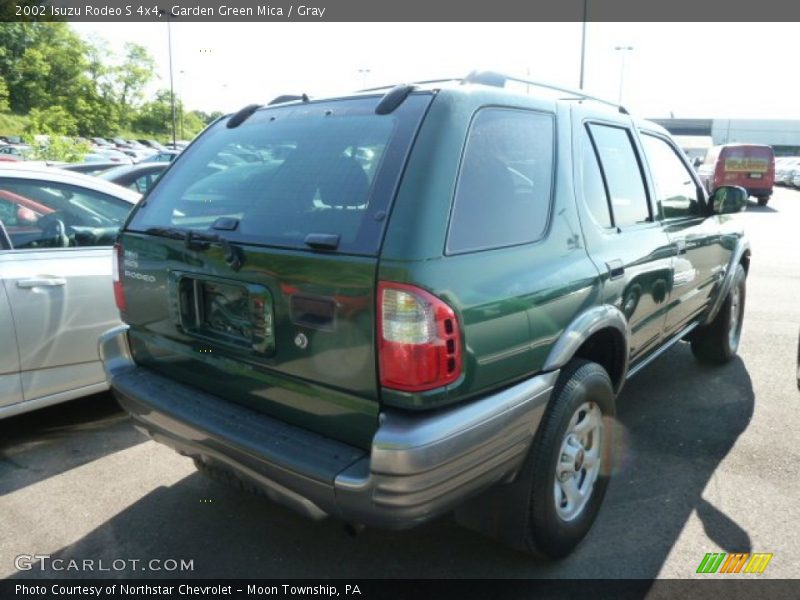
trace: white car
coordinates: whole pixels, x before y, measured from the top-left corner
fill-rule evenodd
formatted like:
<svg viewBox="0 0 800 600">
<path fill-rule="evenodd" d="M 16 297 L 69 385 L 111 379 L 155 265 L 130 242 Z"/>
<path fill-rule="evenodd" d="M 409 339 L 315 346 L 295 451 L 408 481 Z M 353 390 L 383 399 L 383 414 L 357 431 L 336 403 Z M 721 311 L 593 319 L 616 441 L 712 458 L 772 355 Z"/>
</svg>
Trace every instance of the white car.
<svg viewBox="0 0 800 600">
<path fill-rule="evenodd" d="M 0 163 L 0 341 L 0 419 L 9 416 L 105 390 L 107 386 L 97 350 L 98 335 L 120 322 L 112 287 L 112 246 L 119 227 L 139 198 L 139 194 L 98 178 L 53 168 L 19 163 Z"/>
</svg>

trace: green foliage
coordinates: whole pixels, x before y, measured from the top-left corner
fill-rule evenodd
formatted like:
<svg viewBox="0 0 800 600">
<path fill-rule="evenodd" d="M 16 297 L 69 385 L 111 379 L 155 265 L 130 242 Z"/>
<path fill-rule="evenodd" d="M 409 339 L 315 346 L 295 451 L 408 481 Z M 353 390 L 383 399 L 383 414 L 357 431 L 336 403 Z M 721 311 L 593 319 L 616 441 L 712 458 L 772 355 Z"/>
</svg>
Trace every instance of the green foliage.
<svg viewBox="0 0 800 600">
<path fill-rule="evenodd" d="M 33 134 L 56 135 L 76 135 L 78 132 L 77 120 L 62 106 L 52 106 L 44 110 L 36 108 L 32 109 L 29 114 L 29 123 L 27 127 L 27 132 Z"/>
<path fill-rule="evenodd" d="M 153 98 L 145 99 L 145 89 L 155 77 L 156 63 L 143 46 L 133 43 L 126 44 L 123 55 L 116 60 L 103 39 L 82 39 L 65 22 L 0 22 L 0 113 L 10 110 L 16 115 L 30 115 L 26 121 L 9 121 L 10 116 L 0 114 L 0 133 L 15 134 L 23 130 L 30 133 L 58 135 L 111 136 L 123 131 L 136 132 L 135 137 L 151 137 L 164 140 L 172 138 L 172 105 L 169 90 L 159 90 Z M 181 101 L 176 97 L 176 136 L 190 139 L 221 113 L 186 112 Z M 23 0 L 30 4 L 39 4 L 34 0 Z"/>
<path fill-rule="evenodd" d="M 69 162 L 78 162 L 82 161 L 86 154 L 91 153 L 91 148 L 88 142 L 84 141 L 78 141 L 74 139 L 60 135 L 40 136 L 35 137 L 31 135 L 27 135 L 24 139 L 32 148 L 28 159 L 35 160 Z"/>
<path fill-rule="evenodd" d="M 25 133 L 29 119 L 25 116 L 15 115 L 11 113 L 4 114 L 0 113 L 0 133 L 7 135 L 21 135 Z"/>
<path fill-rule="evenodd" d="M 5 112 L 9 110 L 9 93 L 7 85 L 4 78 L 0 75 L 0 112 Z"/>
</svg>

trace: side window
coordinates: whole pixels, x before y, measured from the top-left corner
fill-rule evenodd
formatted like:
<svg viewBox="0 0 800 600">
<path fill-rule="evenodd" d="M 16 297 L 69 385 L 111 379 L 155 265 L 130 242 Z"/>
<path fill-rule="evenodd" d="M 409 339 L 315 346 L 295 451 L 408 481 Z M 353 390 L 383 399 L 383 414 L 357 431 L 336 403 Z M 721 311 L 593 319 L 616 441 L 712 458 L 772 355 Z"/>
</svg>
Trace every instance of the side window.
<svg viewBox="0 0 800 600">
<path fill-rule="evenodd" d="M 657 204 L 663 218 L 690 217 L 701 213 L 698 197 L 698 189 L 689 171 L 680 159 L 672 147 L 664 140 L 651 135 L 643 134 L 642 139 L 644 151 L 648 162 L 655 186 Z"/>
<path fill-rule="evenodd" d="M 461 253 L 533 242 L 544 236 L 549 214 L 552 186 L 554 125 L 552 115 L 513 109 L 486 108 L 476 114 L 470 129 L 457 183 L 447 243 L 447 253 Z"/>
<path fill-rule="evenodd" d="M 604 227 L 611 227 L 612 223 L 609 209 L 608 200 L 595 150 L 587 130 L 583 130 L 581 170 L 583 197 L 591 215 L 598 224 Z"/>
<path fill-rule="evenodd" d="M 624 227 L 649 220 L 650 214 L 646 190 L 629 131 L 619 127 L 591 124 L 590 129 L 600 160 L 608 189 L 615 226 Z"/>
<path fill-rule="evenodd" d="M 86 189 L 53 182 L 13 179 L 0 179 L 0 216 L 15 250 L 38 248 L 105 246 L 112 245 L 120 227 L 133 205 L 125 201 Z"/>
</svg>

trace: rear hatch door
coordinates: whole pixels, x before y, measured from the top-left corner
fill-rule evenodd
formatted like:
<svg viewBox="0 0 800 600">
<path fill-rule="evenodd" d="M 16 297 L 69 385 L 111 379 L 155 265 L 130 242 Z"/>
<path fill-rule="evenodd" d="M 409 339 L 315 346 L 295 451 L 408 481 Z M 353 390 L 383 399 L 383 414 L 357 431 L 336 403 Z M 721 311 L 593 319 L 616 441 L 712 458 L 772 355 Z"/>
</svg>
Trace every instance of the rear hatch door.
<svg viewBox="0 0 800 600">
<path fill-rule="evenodd" d="M 377 425 L 378 397 L 375 345 L 375 291 L 379 250 L 390 208 L 417 130 L 433 96 L 414 93 L 391 114 L 375 114 L 378 97 L 304 103 L 258 110 L 236 127 L 228 127 L 229 118 L 215 123 L 177 159 L 133 214 L 121 236 L 120 277 L 126 304 L 122 319 L 129 324 L 132 349 L 137 362 L 190 385 L 339 440 L 367 447 Z"/>
</svg>

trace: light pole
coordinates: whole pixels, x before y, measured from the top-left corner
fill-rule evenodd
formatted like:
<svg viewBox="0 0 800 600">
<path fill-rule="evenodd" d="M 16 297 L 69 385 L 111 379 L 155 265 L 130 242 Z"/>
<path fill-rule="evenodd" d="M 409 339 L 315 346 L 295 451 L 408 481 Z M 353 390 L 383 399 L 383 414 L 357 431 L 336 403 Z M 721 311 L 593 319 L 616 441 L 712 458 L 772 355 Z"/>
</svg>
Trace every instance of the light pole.
<svg viewBox="0 0 800 600">
<path fill-rule="evenodd" d="M 365 68 L 362 69 L 358 69 L 358 73 L 361 74 L 362 78 L 362 88 L 366 88 L 367 83 L 366 85 L 368 75 L 371 73 L 371 69 Z"/>
<path fill-rule="evenodd" d="M 582 25 L 581 48 L 580 70 L 579 85 L 579 89 L 583 90 L 584 84 L 585 51 L 587 18 L 588 0 L 584 0 L 583 5 L 583 21 Z"/>
<path fill-rule="evenodd" d="M 622 52 L 621 63 L 621 67 L 619 83 L 619 90 L 618 103 L 622 105 L 622 97 L 624 77 L 625 63 L 625 58 L 628 51 L 634 50 L 633 46 L 615 46 L 614 50 Z"/>
<path fill-rule="evenodd" d="M 170 83 L 170 94 L 172 118 L 172 136 L 173 148 L 176 148 L 176 111 L 174 89 L 173 67 L 171 33 L 170 10 L 167 14 L 168 44 L 169 67 Z"/>
<path fill-rule="evenodd" d="M 180 121 L 180 125 L 181 139 L 183 140 L 185 139 L 184 130 L 184 114 L 185 106 L 183 102 L 181 93 L 183 89 L 185 71 L 180 69 L 179 74 L 179 91 L 180 113 L 179 117 Z"/>
</svg>

